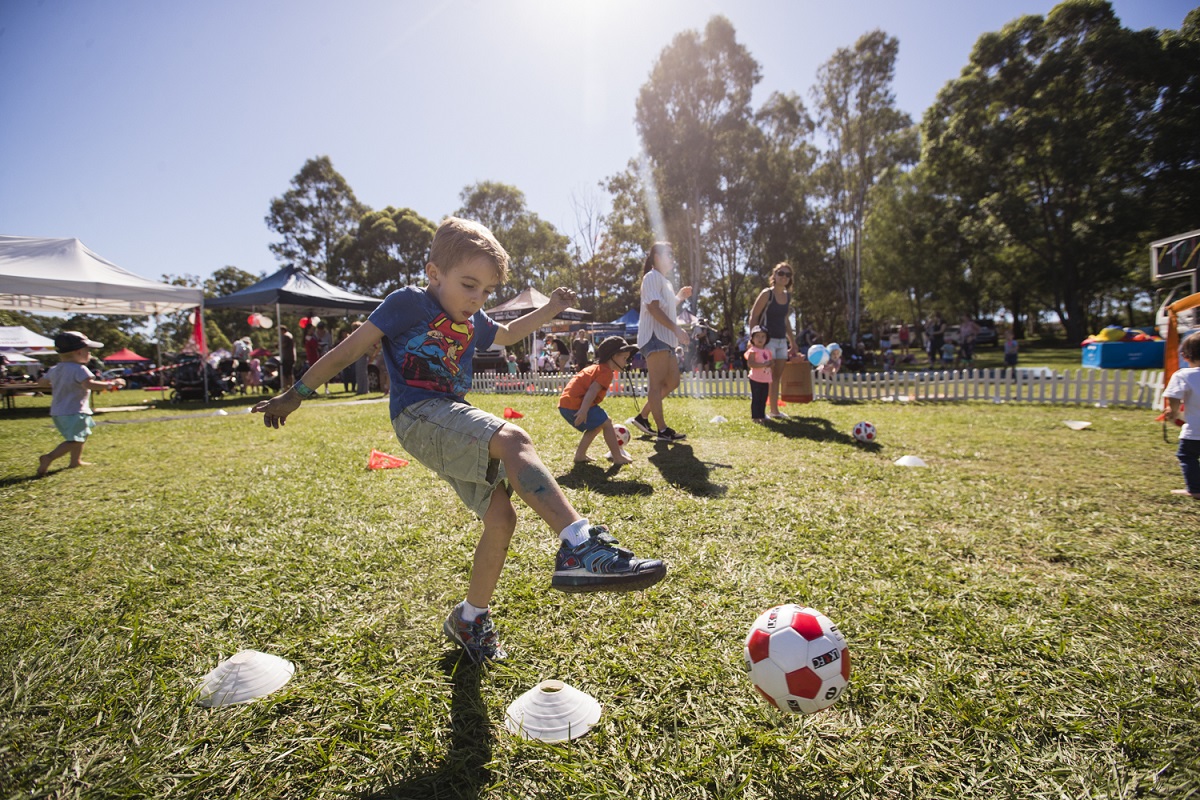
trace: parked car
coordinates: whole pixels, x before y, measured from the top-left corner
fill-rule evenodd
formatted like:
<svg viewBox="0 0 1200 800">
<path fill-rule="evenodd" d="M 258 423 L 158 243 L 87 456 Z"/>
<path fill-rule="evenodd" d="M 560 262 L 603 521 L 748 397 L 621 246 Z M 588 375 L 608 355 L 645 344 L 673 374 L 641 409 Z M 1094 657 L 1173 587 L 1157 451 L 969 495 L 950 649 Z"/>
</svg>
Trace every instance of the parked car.
<svg viewBox="0 0 1200 800">
<path fill-rule="evenodd" d="M 500 345 L 495 345 L 485 350 L 476 349 L 472 364 L 473 373 L 478 374 L 486 372 L 506 372 L 508 368 L 507 363 L 507 352 L 505 347 Z"/>
<path fill-rule="evenodd" d="M 998 344 L 998 336 L 995 321 L 991 319 L 979 319 L 977 322 L 980 328 L 979 332 L 976 338 L 977 345 L 983 345 L 994 346 Z"/>
<path fill-rule="evenodd" d="M 994 320 L 979 319 L 977 323 L 979 327 L 979 331 L 976 336 L 976 346 L 995 346 L 998 342 L 998 338 Z M 956 344 L 960 343 L 960 324 L 947 325 L 945 337 L 945 341 Z"/>
</svg>

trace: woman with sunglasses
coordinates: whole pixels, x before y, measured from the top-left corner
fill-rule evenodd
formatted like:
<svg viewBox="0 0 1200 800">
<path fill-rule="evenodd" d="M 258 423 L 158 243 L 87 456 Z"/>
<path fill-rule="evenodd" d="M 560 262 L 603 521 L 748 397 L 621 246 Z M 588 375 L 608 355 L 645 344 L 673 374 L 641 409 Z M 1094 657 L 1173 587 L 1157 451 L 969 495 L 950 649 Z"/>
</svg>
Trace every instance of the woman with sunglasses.
<svg viewBox="0 0 1200 800">
<path fill-rule="evenodd" d="M 762 290 L 754 302 L 750 315 L 750 327 L 761 326 L 767 331 L 768 339 L 766 349 L 771 353 L 771 381 L 768 398 L 770 410 L 767 417 L 775 419 L 786 418 L 786 414 L 780 412 L 778 407 L 780 387 L 786 362 L 791 355 L 799 352 L 791 324 L 790 291 L 793 284 L 793 269 L 786 261 L 775 266 L 771 274 L 769 287 Z"/>
</svg>

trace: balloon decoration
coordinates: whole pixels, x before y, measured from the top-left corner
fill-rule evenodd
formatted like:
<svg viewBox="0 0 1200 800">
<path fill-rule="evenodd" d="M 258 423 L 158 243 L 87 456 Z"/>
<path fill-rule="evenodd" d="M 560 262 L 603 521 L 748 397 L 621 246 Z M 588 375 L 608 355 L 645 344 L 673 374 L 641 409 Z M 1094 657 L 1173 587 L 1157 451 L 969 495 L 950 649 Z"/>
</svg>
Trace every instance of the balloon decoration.
<svg viewBox="0 0 1200 800">
<path fill-rule="evenodd" d="M 262 314 L 258 314 L 258 327 L 265 329 L 270 329 L 274 324 L 271 318 Z"/>
<path fill-rule="evenodd" d="M 299 321 L 299 325 L 301 329 L 306 329 L 310 323 L 310 319 L 307 317 L 302 317 Z"/>
</svg>

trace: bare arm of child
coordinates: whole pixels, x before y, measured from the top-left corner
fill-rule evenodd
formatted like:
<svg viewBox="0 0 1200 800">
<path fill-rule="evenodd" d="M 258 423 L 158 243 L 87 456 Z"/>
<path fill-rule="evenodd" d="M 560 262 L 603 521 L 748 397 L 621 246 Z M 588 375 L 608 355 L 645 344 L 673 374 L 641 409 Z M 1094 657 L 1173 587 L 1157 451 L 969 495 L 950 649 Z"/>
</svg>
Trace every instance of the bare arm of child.
<svg viewBox="0 0 1200 800">
<path fill-rule="evenodd" d="M 382 338 L 383 332 L 368 320 L 322 357 L 304 373 L 301 383 L 308 389 L 316 389 L 332 379 L 344 369 L 370 351 Z M 264 413 L 264 422 L 268 427 L 277 428 L 285 423 L 288 416 L 299 408 L 303 399 L 294 386 L 283 393 L 269 400 L 258 403 L 251 409 L 252 413 Z"/>
<path fill-rule="evenodd" d="M 773 360 L 769 353 L 758 354 L 752 349 L 748 349 L 745 354 L 745 358 L 750 365 L 754 367 L 768 366 Z"/>
<path fill-rule="evenodd" d="M 581 406 L 575 415 L 574 422 L 576 426 L 581 425 L 587 420 L 588 413 L 594 402 L 596 397 L 602 387 L 599 382 L 593 381 L 589 387 L 582 400 Z"/>
<path fill-rule="evenodd" d="M 126 385 L 123 378 L 118 378 L 111 380 L 106 380 L 91 378 L 81 382 L 84 387 L 90 390 L 99 391 L 103 391 L 114 388 L 121 388 Z"/>
<path fill-rule="evenodd" d="M 1181 400 L 1178 398 L 1167 398 L 1168 402 L 1168 410 L 1164 418 L 1168 421 L 1174 421 L 1179 418 L 1181 407 Z"/>
</svg>

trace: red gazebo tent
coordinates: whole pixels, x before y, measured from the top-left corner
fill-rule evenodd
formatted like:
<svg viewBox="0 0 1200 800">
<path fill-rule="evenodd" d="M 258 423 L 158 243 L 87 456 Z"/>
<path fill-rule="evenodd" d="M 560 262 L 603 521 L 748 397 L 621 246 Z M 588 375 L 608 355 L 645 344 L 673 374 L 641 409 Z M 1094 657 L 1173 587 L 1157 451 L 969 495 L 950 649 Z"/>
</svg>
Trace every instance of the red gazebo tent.
<svg viewBox="0 0 1200 800">
<path fill-rule="evenodd" d="M 148 358 L 141 356 L 126 348 L 122 349 L 104 358 L 103 361 L 107 363 L 121 363 L 144 362 L 149 361 Z"/>
</svg>

